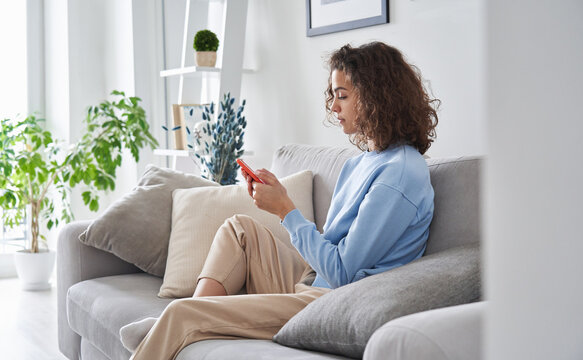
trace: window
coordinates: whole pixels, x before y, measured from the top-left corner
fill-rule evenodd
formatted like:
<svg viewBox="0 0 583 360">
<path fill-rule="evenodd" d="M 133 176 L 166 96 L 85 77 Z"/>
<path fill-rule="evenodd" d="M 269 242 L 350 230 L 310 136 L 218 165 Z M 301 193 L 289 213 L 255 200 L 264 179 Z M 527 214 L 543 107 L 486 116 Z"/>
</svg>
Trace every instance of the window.
<svg viewBox="0 0 583 360">
<path fill-rule="evenodd" d="M 26 23 L 27 25 L 26 1 L 1 1 L 0 6 L 0 44 L 2 44 L 2 56 L 0 56 L 0 100 L 0 118 L 12 118 L 27 115 L 27 60 L 26 56 L 27 40 Z M 5 228 L 0 219 L 0 253 L 10 253 L 23 248 L 25 244 L 26 230 L 24 225 L 13 229 Z"/>
<path fill-rule="evenodd" d="M 27 234 L 26 223 L 26 218 L 23 222 L 19 227 L 9 228 L 5 227 L 0 222 L 0 253 L 10 253 L 14 252 L 18 250 L 22 250 L 25 246 L 25 242 Z M 2 211 L 0 208 L 0 215 Z"/>
<path fill-rule="evenodd" d="M 27 69 L 26 52 L 27 40 L 26 25 L 27 21 L 26 16 L 26 1 L 2 1 L 0 4 L 0 42 L 2 45 L 2 55 L 0 58 L 0 77 L 2 80 L 0 83 L 0 117 L 7 118 L 11 118 L 18 114 L 26 115 L 27 107 Z"/>
</svg>

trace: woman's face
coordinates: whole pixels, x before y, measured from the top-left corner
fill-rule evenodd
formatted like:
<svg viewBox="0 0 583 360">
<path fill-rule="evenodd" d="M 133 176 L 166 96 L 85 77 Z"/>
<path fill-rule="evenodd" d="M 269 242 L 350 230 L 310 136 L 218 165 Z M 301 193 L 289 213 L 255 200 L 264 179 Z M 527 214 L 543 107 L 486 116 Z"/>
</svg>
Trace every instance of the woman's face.
<svg viewBox="0 0 583 360">
<path fill-rule="evenodd" d="M 356 104 L 357 102 L 357 95 L 348 76 L 342 70 L 333 70 L 331 78 L 332 88 L 334 95 L 334 99 L 330 110 L 336 115 L 345 134 L 353 134 L 357 132 L 356 122 L 357 116 Z"/>
</svg>

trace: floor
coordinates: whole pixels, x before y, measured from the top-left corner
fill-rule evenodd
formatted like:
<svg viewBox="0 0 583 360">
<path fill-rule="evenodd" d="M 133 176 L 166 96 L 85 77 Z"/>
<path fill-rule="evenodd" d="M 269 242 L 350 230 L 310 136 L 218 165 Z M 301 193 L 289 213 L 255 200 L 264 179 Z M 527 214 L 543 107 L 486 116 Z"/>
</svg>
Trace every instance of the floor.
<svg viewBox="0 0 583 360">
<path fill-rule="evenodd" d="M 19 279 L 15 278 L 0 278 L 0 359 L 5 360 L 67 360 L 58 350 L 57 333 L 57 292 L 54 279 L 52 289 L 43 291 L 24 291 L 20 289 Z"/>
</svg>

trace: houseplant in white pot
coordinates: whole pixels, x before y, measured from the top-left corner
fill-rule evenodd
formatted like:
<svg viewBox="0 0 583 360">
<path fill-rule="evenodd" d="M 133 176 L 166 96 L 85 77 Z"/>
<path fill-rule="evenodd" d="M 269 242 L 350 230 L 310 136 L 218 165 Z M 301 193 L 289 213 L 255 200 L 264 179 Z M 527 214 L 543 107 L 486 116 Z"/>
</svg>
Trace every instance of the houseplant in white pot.
<svg viewBox="0 0 583 360">
<path fill-rule="evenodd" d="M 194 38 L 193 47 L 195 51 L 195 62 L 197 66 L 214 67 L 216 63 L 216 52 L 219 46 L 219 41 L 216 34 L 209 30 L 201 30 L 196 33 Z"/>
<path fill-rule="evenodd" d="M 24 290 L 47 289 L 55 258 L 54 252 L 39 248 L 39 242 L 47 239 L 40 232 L 42 221 L 49 230 L 61 221 L 68 222 L 74 219 L 70 209 L 69 196 L 72 188 L 82 183 L 88 187 L 82 194 L 84 203 L 93 211 L 98 211 L 99 191 L 115 190 L 115 172 L 122 162 L 122 150 L 129 149 L 135 161 L 139 160 L 139 150 L 146 146 L 155 147 L 157 142 L 150 133 L 144 110 L 139 104 L 140 98 L 126 97 L 123 92 L 113 91 L 118 101 L 104 101 L 97 106 L 90 107 L 85 120 L 86 132 L 79 141 L 65 148 L 63 143 L 53 138 L 52 133 L 41 126 L 44 120 L 31 116 L 21 120 L 1 119 L 0 144 L 0 206 L 3 210 L 2 219 L 7 227 L 17 226 L 26 218 L 29 230 L 28 248 L 15 254 L 15 265 Z"/>
</svg>

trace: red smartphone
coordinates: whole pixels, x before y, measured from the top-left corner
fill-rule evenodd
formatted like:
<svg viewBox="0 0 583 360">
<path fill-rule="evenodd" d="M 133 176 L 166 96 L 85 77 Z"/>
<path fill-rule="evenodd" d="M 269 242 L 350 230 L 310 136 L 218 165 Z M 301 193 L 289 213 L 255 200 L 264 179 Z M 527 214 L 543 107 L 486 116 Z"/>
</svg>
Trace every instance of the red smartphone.
<svg viewBox="0 0 583 360">
<path fill-rule="evenodd" d="M 253 180 L 258 182 L 264 184 L 264 183 L 256 174 L 251 168 L 250 166 L 245 163 L 242 159 L 236 159 L 237 162 L 245 172 L 251 176 Z"/>
</svg>

